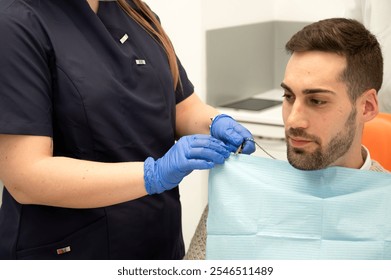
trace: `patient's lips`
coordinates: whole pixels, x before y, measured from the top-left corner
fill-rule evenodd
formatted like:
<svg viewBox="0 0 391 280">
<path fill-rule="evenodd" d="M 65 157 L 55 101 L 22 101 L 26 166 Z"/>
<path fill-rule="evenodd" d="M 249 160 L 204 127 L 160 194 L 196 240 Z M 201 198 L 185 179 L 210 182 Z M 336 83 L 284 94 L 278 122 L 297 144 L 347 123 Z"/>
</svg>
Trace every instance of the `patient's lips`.
<svg viewBox="0 0 391 280">
<path fill-rule="evenodd" d="M 289 137 L 289 142 L 292 147 L 298 148 L 302 148 L 312 143 L 314 142 L 311 140 L 306 139 L 302 138 L 294 137 Z"/>
</svg>

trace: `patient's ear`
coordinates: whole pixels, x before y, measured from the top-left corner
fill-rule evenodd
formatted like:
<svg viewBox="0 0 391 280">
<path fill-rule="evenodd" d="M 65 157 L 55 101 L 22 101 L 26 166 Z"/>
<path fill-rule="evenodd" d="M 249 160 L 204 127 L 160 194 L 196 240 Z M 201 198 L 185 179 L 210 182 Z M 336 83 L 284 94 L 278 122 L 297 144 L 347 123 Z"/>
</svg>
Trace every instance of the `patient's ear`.
<svg viewBox="0 0 391 280">
<path fill-rule="evenodd" d="M 363 94 L 359 99 L 359 105 L 362 109 L 362 117 L 363 122 L 367 122 L 371 120 L 376 117 L 379 112 L 377 95 L 377 91 L 374 89 L 370 89 L 363 93 Z"/>
</svg>

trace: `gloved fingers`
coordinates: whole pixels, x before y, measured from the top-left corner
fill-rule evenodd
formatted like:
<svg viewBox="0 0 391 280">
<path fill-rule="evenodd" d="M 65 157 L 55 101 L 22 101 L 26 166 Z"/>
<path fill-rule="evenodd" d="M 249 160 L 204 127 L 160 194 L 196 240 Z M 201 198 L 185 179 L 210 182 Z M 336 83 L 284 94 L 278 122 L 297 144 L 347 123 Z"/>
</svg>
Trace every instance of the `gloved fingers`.
<svg viewBox="0 0 391 280">
<path fill-rule="evenodd" d="M 210 127 L 210 134 L 214 137 L 221 140 L 225 141 L 227 137 L 226 132 L 226 130 L 234 128 L 233 127 L 233 126 L 236 122 L 229 116 L 224 114 L 220 114 L 213 118 L 212 123 Z"/>
<path fill-rule="evenodd" d="M 242 148 L 241 153 L 245 154 L 249 154 L 253 153 L 256 149 L 252 134 L 251 133 L 250 131 L 243 126 L 239 124 L 237 124 L 234 128 L 234 130 L 237 134 L 236 138 L 237 137 L 241 137 L 241 141 Z"/>
<path fill-rule="evenodd" d="M 215 165 L 216 164 L 212 161 L 210 161 L 202 159 L 192 158 L 193 159 L 189 159 L 186 164 L 186 168 L 189 170 L 204 170 L 213 168 Z"/>
<path fill-rule="evenodd" d="M 254 143 L 245 143 L 245 139 L 252 139 L 252 133 L 243 126 L 236 121 L 232 117 L 222 114 L 215 117 L 212 123 L 211 128 L 211 135 L 223 141 L 227 146 L 230 152 L 236 152 L 243 143 L 242 153 L 250 154 L 255 151 L 255 147 Z"/>
<path fill-rule="evenodd" d="M 230 152 L 235 152 L 238 148 L 244 141 L 244 139 L 233 127 L 233 126 L 226 127 L 228 128 L 217 130 L 219 129 L 213 129 L 215 130 L 211 131 L 213 137 L 215 137 L 224 142 Z M 232 119 L 221 119 L 221 122 L 232 122 L 232 124 L 234 124 Z"/>
<path fill-rule="evenodd" d="M 176 166 L 178 171 L 185 173 L 197 169 L 209 169 L 213 167 L 215 163 L 221 164 L 224 163 L 225 159 L 229 157 L 230 152 L 225 144 L 221 141 L 209 135 L 198 134 L 182 137 L 178 141 L 173 149 L 173 153 L 175 150 L 175 156 L 171 157 L 171 165 Z"/>
<path fill-rule="evenodd" d="M 230 153 L 235 153 L 238 149 L 240 145 L 241 147 L 241 144 L 237 146 L 232 144 L 227 143 L 228 151 L 229 149 Z"/>
<path fill-rule="evenodd" d="M 231 147 L 230 151 L 233 152 L 244 142 L 244 137 L 234 128 L 230 128 L 226 130 L 221 135 L 221 140 L 223 140 L 225 144 L 226 144 Z"/>
<path fill-rule="evenodd" d="M 222 141 L 211 136 L 207 135 L 193 135 L 191 140 L 190 145 L 192 149 L 198 148 L 202 148 L 206 150 L 204 151 L 210 150 L 215 152 L 221 155 L 225 158 L 229 158 L 229 152 L 230 152 L 226 144 Z M 203 150 L 199 150 L 200 153 Z"/>
<path fill-rule="evenodd" d="M 249 154 L 255 151 L 255 147 L 254 143 L 249 143 L 248 145 L 246 139 L 251 138 L 252 138 L 252 136 L 250 132 L 243 127 L 239 125 L 236 125 L 238 126 L 232 129 L 226 129 L 224 137 L 224 141 L 228 148 L 230 152 L 236 152 L 239 147 L 244 144 L 243 148 L 241 152 L 244 153 Z"/>
<path fill-rule="evenodd" d="M 144 165 L 144 175 L 145 187 L 149 195 L 163 192 L 177 186 L 182 180 L 182 179 L 196 169 L 210 169 L 216 164 L 222 163 L 229 157 L 230 153 L 226 145 L 221 141 L 209 135 L 193 135 L 183 137 L 173 146 L 169 150 L 164 156 L 156 160 L 150 157 L 145 160 Z"/>
<path fill-rule="evenodd" d="M 255 142 L 253 141 L 245 140 L 242 151 L 241 152 L 241 153 L 246 154 L 251 154 L 256 151 Z"/>
<path fill-rule="evenodd" d="M 193 135 L 188 138 L 190 142 L 190 149 L 187 150 L 185 155 L 188 160 L 187 165 L 189 166 L 186 168 L 199 169 L 208 169 L 213 167 L 215 163 L 220 164 L 224 163 L 225 159 L 229 158 L 230 152 L 227 146 L 221 141 L 211 136 L 207 135 Z"/>
<path fill-rule="evenodd" d="M 186 156 L 189 160 L 201 160 L 218 164 L 222 164 L 228 158 L 230 154 L 228 150 L 225 150 L 222 154 L 218 151 L 208 148 L 204 147 L 200 147 L 202 148 L 193 148 L 189 150 Z"/>
</svg>

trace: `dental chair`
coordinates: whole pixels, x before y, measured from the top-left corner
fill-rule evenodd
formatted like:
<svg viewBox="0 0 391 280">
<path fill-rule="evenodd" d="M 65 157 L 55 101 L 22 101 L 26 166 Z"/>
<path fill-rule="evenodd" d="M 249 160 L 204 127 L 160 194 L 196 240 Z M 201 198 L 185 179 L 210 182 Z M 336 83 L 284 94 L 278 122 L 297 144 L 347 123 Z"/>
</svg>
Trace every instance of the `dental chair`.
<svg viewBox="0 0 391 280">
<path fill-rule="evenodd" d="M 377 161 L 387 170 L 391 171 L 391 114 L 385 113 L 379 113 L 374 119 L 366 123 L 364 127 L 362 143 L 367 147 L 370 152 L 371 158 Z"/>
</svg>

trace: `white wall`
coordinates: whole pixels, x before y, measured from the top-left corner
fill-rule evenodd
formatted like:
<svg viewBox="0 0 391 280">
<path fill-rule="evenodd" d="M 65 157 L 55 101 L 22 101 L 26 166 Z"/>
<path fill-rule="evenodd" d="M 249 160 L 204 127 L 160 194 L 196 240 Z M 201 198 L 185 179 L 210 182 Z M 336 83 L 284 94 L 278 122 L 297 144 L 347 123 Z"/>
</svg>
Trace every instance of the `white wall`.
<svg viewBox="0 0 391 280">
<path fill-rule="evenodd" d="M 204 44 L 202 12 L 202 1 L 196 0 L 145 0 L 148 4 L 158 15 L 175 48 L 177 54 L 180 59 L 200 96 L 203 98 L 205 96 L 204 89 L 204 82 L 203 71 L 205 62 L 204 61 Z"/>
<path fill-rule="evenodd" d="M 259 22 L 270 21 L 274 19 L 273 11 L 275 5 L 273 0 L 208 0 L 210 1 L 205 1 L 204 14 L 205 25 L 206 29 L 214 29 L 233 26 L 256 23 Z"/>
<path fill-rule="evenodd" d="M 343 17 L 345 12 L 345 6 L 346 2 L 351 0 L 284 0 L 274 0 L 274 18 L 277 20 L 300 21 L 319 21 L 317 20 L 333 17 Z"/>
<path fill-rule="evenodd" d="M 262 0 L 208 0 L 205 5 L 205 25 L 206 29 L 213 29 L 248 24 L 273 20 L 302 21 L 315 21 L 330 17 L 337 17 L 344 16 L 346 2 L 350 2 L 352 0 Z"/>
</svg>

